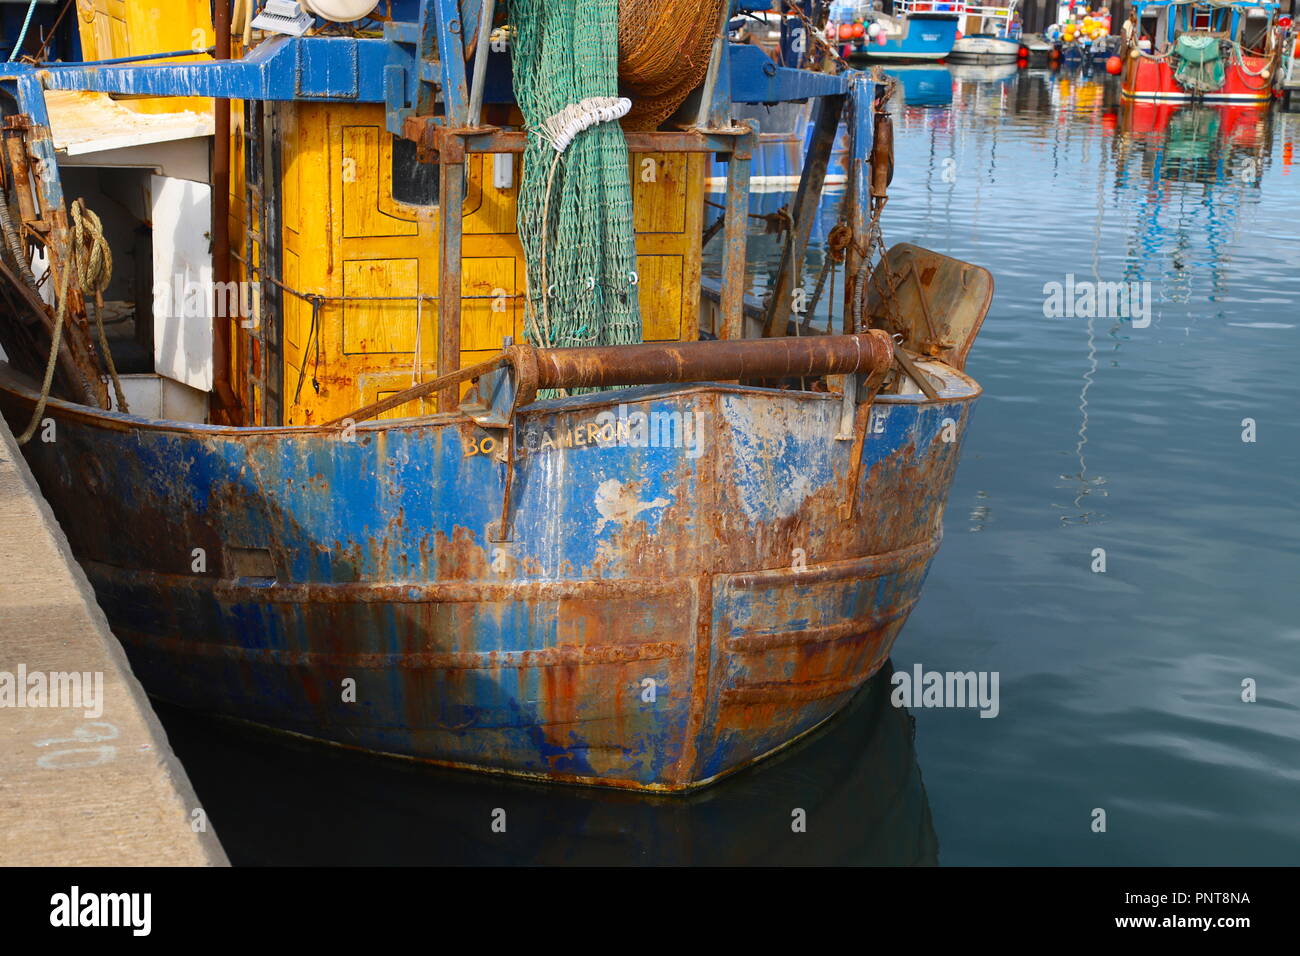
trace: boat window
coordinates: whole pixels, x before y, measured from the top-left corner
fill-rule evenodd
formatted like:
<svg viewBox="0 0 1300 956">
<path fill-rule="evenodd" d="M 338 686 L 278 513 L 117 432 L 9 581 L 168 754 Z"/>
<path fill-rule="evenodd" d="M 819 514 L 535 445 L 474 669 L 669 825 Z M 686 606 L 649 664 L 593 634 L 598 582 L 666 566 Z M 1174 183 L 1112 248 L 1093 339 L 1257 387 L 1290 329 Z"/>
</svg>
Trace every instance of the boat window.
<svg viewBox="0 0 1300 956">
<path fill-rule="evenodd" d="M 1270 19 L 1266 17 L 1253 18 L 1243 18 L 1240 25 L 1238 40 L 1243 50 L 1263 54 L 1267 48 Z"/>
<path fill-rule="evenodd" d="M 1151 15 L 1145 15 L 1141 18 L 1140 29 L 1140 35 L 1148 38 L 1154 41 L 1157 37 L 1159 16 L 1153 14 Z"/>
<path fill-rule="evenodd" d="M 434 206 L 438 204 L 439 192 L 439 169 L 436 164 L 419 162 L 417 158 L 417 145 L 414 141 L 394 136 L 392 152 L 392 192 L 394 200 L 403 204 L 415 206 Z"/>
</svg>

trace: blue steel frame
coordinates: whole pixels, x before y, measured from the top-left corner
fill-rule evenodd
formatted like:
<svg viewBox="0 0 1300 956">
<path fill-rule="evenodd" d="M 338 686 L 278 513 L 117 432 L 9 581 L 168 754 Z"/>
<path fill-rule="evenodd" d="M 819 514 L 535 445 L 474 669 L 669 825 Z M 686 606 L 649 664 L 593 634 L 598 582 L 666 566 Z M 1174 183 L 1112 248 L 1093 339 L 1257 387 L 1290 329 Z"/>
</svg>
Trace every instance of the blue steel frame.
<svg viewBox="0 0 1300 956">
<path fill-rule="evenodd" d="M 389 132 L 402 136 L 404 122 L 412 116 L 434 116 L 436 91 L 441 91 L 443 111 L 434 121 L 454 129 L 467 125 L 469 98 L 464 39 L 476 35 L 478 0 L 421 0 L 418 22 L 385 23 L 384 38 L 310 37 L 278 37 L 263 42 L 242 59 L 194 63 L 134 64 L 115 66 L 52 65 L 37 69 L 23 63 L 0 66 L 0 83 L 36 74 L 43 89 L 80 90 L 135 95 L 281 101 L 385 103 Z M 848 78 L 777 66 L 757 46 L 725 44 L 722 48 L 726 64 L 718 90 L 728 89 L 732 103 L 771 103 L 847 93 Z M 500 78 L 509 54 L 493 54 L 484 102 L 510 102 Z M 30 86 L 19 90 L 20 110 L 34 117 Z"/>
</svg>

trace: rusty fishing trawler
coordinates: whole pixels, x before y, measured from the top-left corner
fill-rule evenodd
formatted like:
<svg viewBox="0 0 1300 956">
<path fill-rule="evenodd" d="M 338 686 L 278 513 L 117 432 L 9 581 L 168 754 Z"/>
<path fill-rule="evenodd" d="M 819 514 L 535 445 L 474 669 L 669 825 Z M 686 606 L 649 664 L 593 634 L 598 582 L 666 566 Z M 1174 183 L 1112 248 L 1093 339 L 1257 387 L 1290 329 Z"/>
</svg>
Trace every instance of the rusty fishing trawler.
<svg viewBox="0 0 1300 956">
<path fill-rule="evenodd" d="M 942 511 L 979 387 L 962 369 L 992 297 L 987 271 L 905 243 L 885 250 L 879 228 L 893 163 L 885 84 L 865 73 L 835 69 L 810 5 L 781 30 L 810 30 L 804 63 L 780 65 L 759 47 L 728 43 L 728 21 L 745 3 L 650 3 L 604 0 L 313 0 L 309 3 L 187 0 L 158 17 L 156 3 L 76 0 L 75 14 L 46 30 L 81 58 L 56 60 L 39 38 L 19 43 L 0 77 L 3 110 L 0 405 L 146 690 L 180 705 L 370 752 L 559 781 L 676 792 L 701 785 L 768 755 L 830 718 L 887 659 L 940 544 Z M 762 301 L 747 294 L 748 175 L 759 129 L 734 119 L 746 105 L 812 101 L 812 134 L 786 223 L 785 253 Z M 847 129 L 846 181 L 815 292 L 804 271 L 829 159 L 841 124 Z M 723 217 L 705 227 L 704 187 L 712 156 L 726 160 Z M 720 277 L 702 282 L 704 248 L 720 243 Z M 809 307 L 830 277 L 824 321 Z"/>
</svg>

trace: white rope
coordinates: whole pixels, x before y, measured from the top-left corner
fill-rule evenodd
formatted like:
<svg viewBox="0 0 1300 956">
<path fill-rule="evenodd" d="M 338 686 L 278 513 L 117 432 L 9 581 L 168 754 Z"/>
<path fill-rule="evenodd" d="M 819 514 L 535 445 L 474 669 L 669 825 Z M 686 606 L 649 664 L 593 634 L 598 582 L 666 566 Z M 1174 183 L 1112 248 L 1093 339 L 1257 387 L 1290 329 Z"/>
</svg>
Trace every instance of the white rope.
<svg viewBox="0 0 1300 956">
<path fill-rule="evenodd" d="M 632 104 L 630 99 L 618 97 L 590 97 L 577 103 L 568 105 L 544 121 L 536 133 L 561 154 L 579 133 L 599 123 L 613 121 L 621 118 L 629 112 Z"/>
</svg>

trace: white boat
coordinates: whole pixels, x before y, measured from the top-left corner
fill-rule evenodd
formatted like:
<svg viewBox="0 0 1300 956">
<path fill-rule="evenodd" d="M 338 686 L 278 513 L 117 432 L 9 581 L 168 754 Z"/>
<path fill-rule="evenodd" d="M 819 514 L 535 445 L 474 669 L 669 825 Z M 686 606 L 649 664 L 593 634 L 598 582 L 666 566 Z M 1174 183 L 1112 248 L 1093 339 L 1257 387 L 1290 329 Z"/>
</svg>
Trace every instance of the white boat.
<svg viewBox="0 0 1300 956">
<path fill-rule="evenodd" d="M 963 35 L 957 38 L 947 60 L 953 63 L 973 63 L 977 64 L 1014 63 L 1019 57 L 1021 27 L 1016 10 L 1017 0 L 999 6 L 965 6 L 963 22 Z"/>
</svg>

